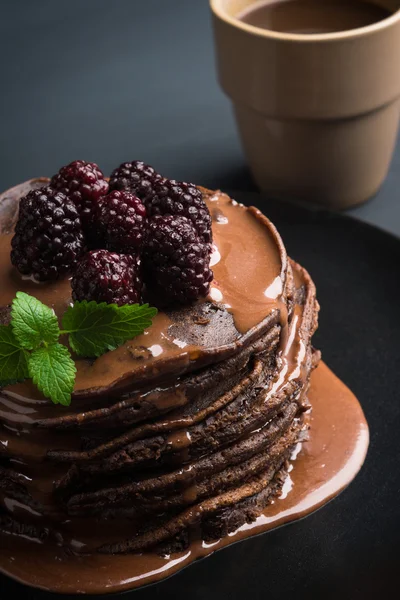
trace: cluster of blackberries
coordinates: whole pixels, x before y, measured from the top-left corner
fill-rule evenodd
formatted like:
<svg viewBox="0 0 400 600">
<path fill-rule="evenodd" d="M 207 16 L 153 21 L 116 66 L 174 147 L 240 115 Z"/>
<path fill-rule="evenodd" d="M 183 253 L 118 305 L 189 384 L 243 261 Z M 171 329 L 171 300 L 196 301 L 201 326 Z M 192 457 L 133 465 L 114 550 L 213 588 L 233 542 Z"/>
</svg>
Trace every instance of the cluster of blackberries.
<svg viewBox="0 0 400 600">
<path fill-rule="evenodd" d="M 159 306 L 189 303 L 208 293 L 213 274 L 209 267 L 212 237 L 211 217 L 200 190 L 193 185 L 164 178 L 151 167 L 140 161 L 124 163 L 112 172 L 109 183 L 96 164 L 83 161 L 75 161 L 61 169 L 51 180 L 49 186 L 29 192 L 20 202 L 19 215 L 12 243 L 11 261 L 23 275 L 42 281 L 54 280 L 72 273 L 72 299 L 103 301 L 120 305 L 141 302 L 144 294 Z"/>
</svg>

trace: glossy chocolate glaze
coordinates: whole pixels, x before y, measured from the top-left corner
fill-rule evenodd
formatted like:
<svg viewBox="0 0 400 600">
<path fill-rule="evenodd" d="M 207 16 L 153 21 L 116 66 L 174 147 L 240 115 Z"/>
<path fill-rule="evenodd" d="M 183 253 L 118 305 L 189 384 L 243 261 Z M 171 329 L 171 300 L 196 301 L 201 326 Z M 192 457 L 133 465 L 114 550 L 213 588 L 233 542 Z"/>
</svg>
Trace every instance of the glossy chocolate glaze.
<svg viewBox="0 0 400 600">
<path fill-rule="evenodd" d="M 264 393 L 266 400 L 300 380 L 303 384 L 302 394 L 306 394 L 310 348 L 301 335 L 305 320 L 302 309 L 296 304 L 288 324 L 286 295 L 293 269 L 295 286 L 299 288 L 306 283 L 313 312 L 315 290 L 306 272 L 293 263 L 288 264 L 285 251 L 276 230 L 256 209 L 244 209 L 219 192 L 214 194 L 204 191 L 213 219 L 215 249 L 213 257 L 215 278 L 209 300 L 190 312 L 191 325 L 188 329 L 188 315 L 180 313 L 160 314 L 149 332 L 95 362 L 78 361 L 79 379 L 71 408 L 66 413 L 73 419 L 81 419 L 97 407 L 110 404 L 111 392 L 119 399 L 121 393 L 131 392 L 133 378 L 137 387 L 136 402 L 154 404 L 157 411 L 184 405 L 189 400 L 176 376 L 233 355 L 273 326 L 281 328 L 278 373 Z M 129 589 L 167 576 L 196 559 L 237 540 L 271 528 L 304 515 L 328 500 L 350 482 L 362 464 L 368 443 L 368 430 L 360 407 L 353 395 L 323 364 L 313 374 L 310 397 L 313 406 L 311 436 L 296 460 L 295 468 L 286 481 L 280 499 L 276 499 L 255 522 L 218 541 L 207 543 L 194 537 L 186 551 L 163 558 L 152 552 L 124 555 L 103 555 L 94 552 L 102 544 L 107 545 L 124 538 L 130 523 L 120 519 L 102 524 L 101 530 L 94 533 L 93 525 L 80 518 L 65 521 L 63 538 L 42 541 L 11 534 L 2 534 L 0 540 L 0 569 L 25 583 L 60 592 L 100 593 Z M 61 463 L 44 462 L 49 449 L 61 447 L 74 453 L 80 450 L 79 432 L 48 429 L 51 419 L 57 422 L 60 409 L 42 398 L 27 382 L 3 390 L 0 397 L 0 446 L 13 460 L 27 487 L 32 489 L 37 507 L 0 494 L 0 503 L 17 519 L 37 521 L 44 508 L 52 518 L 58 519 L 52 499 L 53 482 L 61 478 L 67 468 Z M 6 274 L 0 295 L 0 305 L 7 305 L 20 288 L 54 306 L 59 315 L 70 302 L 69 282 L 65 281 L 46 286 L 20 280 L 10 268 L 8 257 L 10 235 L 1 238 L 0 269 Z M 167 416 L 163 426 L 170 431 L 168 442 L 183 462 L 182 479 L 190 472 L 190 435 L 183 422 L 178 423 L 176 432 Z M 6 229 L 11 227 L 19 190 L 2 196 L 11 218 L 3 220 Z M 196 502 L 197 488 L 189 485 L 184 493 L 189 504 Z M 217 308 L 225 318 L 223 331 L 218 334 L 218 323 L 213 316 Z M 195 523 L 198 517 L 195 504 L 190 512 Z M 154 381 L 164 381 L 166 373 L 167 381 L 154 389 Z M 311 325 L 316 316 L 310 313 L 307 318 Z M 247 433 L 246 437 L 259 434 L 257 429 Z M 215 307 L 204 313 L 208 305 Z"/>
<path fill-rule="evenodd" d="M 153 386 L 156 376 L 166 377 L 170 373 L 181 374 L 213 362 L 217 354 L 219 360 L 228 356 L 250 342 L 254 334 L 259 334 L 264 322 L 268 327 L 272 313 L 278 313 L 282 305 L 287 265 L 287 256 L 280 237 L 275 228 L 257 209 L 244 207 L 231 200 L 224 193 L 204 193 L 213 219 L 214 252 L 212 259 L 214 277 L 208 301 L 215 307 L 222 305 L 232 316 L 231 326 L 222 339 L 215 338 L 215 324 L 212 319 L 195 327 L 187 328 L 185 310 L 166 313 L 160 312 L 154 320 L 151 328 L 132 342 L 128 342 L 113 352 L 104 355 L 95 361 L 77 360 L 76 397 L 109 393 L 111 388 L 121 389 L 151 380 Z M 0 240 L 0 271 L 3 275 L 0 297 L 0 306 L 7 306 L 19 290 L 33 295 L 54 309 L 57 315 L 61 316 L 71 301 L 70 284 L 68 280 L 42 285 L 27 279 L 23 280 L 11 265 L 9 258 L 12 220 L 8 219 L 2 229 Z M 6 202 L 11 204 L 15 217 L 15 202 L 21 195 L 21 186 L 25 194 L 29 187 L 38 187 L 48 180 L 38 179 L 18 186 L 0 196 L 0 212 Z M 31 387 L 24 384 L 10 390 L 24 397 L 32 393 Z M 211 338 L 206 335 L 211 331 Z M 188 316 L 193 317 L 190 310 Z"/>
</svg>

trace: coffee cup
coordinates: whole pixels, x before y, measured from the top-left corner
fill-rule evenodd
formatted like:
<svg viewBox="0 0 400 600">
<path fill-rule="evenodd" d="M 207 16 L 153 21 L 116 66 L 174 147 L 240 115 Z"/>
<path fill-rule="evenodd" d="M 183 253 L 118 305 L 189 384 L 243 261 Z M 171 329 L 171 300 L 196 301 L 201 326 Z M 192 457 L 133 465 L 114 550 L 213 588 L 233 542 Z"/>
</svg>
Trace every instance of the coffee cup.
<svg viewBox="0 0 400 600">
<path fill-rule="evenodd" d="M 239 17 L 254 4 L 254 0 L 210 0 L 215 34 L 217 68 L 222 88 L 232 101 L 243 148 L 256 183 L 261 189 L 273 197 L 300 200 L 340 209 L 362 203 L 378 191 L 387 174 L 396 142 L 400 111 L 400 0 L 374 0 L 389 16 L 371 24 L 353 29 L 326 33 L 294 33 L 270 30 L 247 23 Z"/>
</svg>

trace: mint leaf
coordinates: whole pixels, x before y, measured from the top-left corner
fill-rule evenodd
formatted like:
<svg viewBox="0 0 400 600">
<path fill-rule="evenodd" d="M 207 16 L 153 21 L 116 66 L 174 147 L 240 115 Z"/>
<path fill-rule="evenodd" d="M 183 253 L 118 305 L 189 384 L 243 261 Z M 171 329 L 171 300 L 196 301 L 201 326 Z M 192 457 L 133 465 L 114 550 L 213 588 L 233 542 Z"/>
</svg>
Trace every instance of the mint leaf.
<svg viewBox="0 0 400 600">
<path fill-rule="evenodd" d="M 38 299 L 23 292 L 17 292 L 16 297 L 12 303 L 11 318 L 12 316 L 11 324 L 13 328 L 14 334 L 22 347 L 31 350 L 37 347 L 43 342 L 51 344 L 57 342 L 60 333 L 57 318 L 52 309 L 40 302 Z"/>
<path fill-rule="evenodd" d="M 61 332 L 53 310 L 35 298 L 23 292 L 18 292 L 12 303 L 11 316 L 11 324 L 7 326 L 0 326 L 0 387 L 29 378 L 46 397 L 51 399 L 55 404 L 70 405 L 76 374 L 76 367 L 67 347 L 57 342 L 61 334 L 68 334 L 71 348 L 80 356 L 97 357 L 110 350 L 114 350 L 125 342 L 144 332 L 152 323 L 152 319 L 157 313 L 157 309 L 144 305 L 125 305 L 120 307 L 114 304 L 90 302 L 77 302 L 65 312 L 62 320 L 64 328 Z"/>
<path fill-rule="evenodd" d="M 71 357 L 67 348 L 59 343 L 55 343 L 48 346 L 43 346 L 38 348 L 32 352 L 29 358 L 29 373 L 34 383 L 37 387 L 46 397 L 51 399 L 56 404 L 61 404 L 67 406 L 71 404 L 71 394 L 73 390 L 75 380 L 76 370 L 75 364 Z"/>
<path fill-rule="evenodd" d="M 69 343 L 72 349 L 80 356 L 97 357 L 109 350 L 115 350 L 118 346 L 140 334 L 151 325 L 152 319 L 157 313 L 157 309 L 147 305 L 125 305 L 121 307 L 111 304 L 82 301 L 76 303 L 65 312 L 62 321 L 63 333 L 69 333 Z"/>
<path fill-rule="evenodd" d="M 29 376 L 26 354 L 16 338 L 10 325 L 6 326 L 2 325 L 0 327 L 0 386 L 3 387 L 23 380 Z"/>
</svg>

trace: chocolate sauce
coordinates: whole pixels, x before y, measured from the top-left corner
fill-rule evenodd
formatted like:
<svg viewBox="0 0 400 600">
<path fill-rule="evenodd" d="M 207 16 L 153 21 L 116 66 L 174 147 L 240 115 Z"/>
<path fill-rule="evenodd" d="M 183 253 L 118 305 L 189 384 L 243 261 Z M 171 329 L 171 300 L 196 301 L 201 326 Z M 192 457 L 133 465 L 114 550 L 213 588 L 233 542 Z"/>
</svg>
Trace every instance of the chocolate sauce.
<svg viewBox="0 0 400 600">
<path fill-rule="evenodd" d="M 253 207 L 247 208 L 231 200 L 225 195 L 218 192 L 207 200 L 212 215 L 217 208 L 217 217 L 213 222 L 214 243 L 219 258 L 212 261 L 214 274 L 214 279 L 211 286 L 210 296 L 218 302 L 222 303 L 232 312 L 237 330 L 244 334 L 258 324 L 275 308 L 279 308 L 279 301 L 283 291 L 286 263 L 286 254 L 279 235 L 273 225 L 268 221 L 268 235 L 266 236 L 266 223 L 262 217 L 262 213 Z"/>
<path fill-rule="evenodd" d="M 194 541 L 186 552 L 162 558 L 154 554 L 67 556 L 61 548 L 9 535 L 0 535 L 0 570 L 21 582 L 48 590 L 65 593 L 94 593 L 115 592 L 129 589 L 165 578 L 192 562 L 237 541 L 272 529 L 305 516 L 320 507 L 344 489 L 353 479 L 363 464 L 368 446 L 368 427 L 360 405 L 352 393 L 328 368 L 323 362 L 312 375 L 309 398 L 313 407 L 311 421 L 310 438 L 298 453 L 280 498 L 275 500 L 254 523 L 242 527 L 233 534 L 213 543 Z"/>
</svg>

